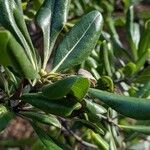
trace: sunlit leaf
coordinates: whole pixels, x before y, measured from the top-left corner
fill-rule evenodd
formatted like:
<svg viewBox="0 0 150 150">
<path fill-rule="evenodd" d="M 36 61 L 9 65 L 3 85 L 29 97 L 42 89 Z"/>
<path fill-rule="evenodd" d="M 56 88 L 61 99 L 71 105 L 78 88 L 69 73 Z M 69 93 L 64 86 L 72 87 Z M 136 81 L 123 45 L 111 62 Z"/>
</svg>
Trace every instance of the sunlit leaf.
<svg viewBox="0 0 150 150">
<path fill-rule="evenodd" d="M 28 111 L 23 111 L 25 112 L 21 111 L 23 112 L 19 112 L 20 114 L 28 118 L 34 119 L 32 120 L 35 121 L 33 120 L 49 125 L 53 125 L 59 128 L 61 128 L 61 125 L 58 119 L 53 115 L 41 113 Z"/>
<path fill-rule="evenodd" d="M 53 47 L 60 32 L 65 24 L 66 20 L 67 20 L 67 16 L 69 0 L 45 0 L 41 7 L 36 16 L 36 21 L 39 26 L 42 30 L 43 31 L 44 43 L 44 52 L 43 65 L 44 70 L 46 66 L 46 65 L 52 51 Z"/>
<path fill-rule="evenodd" d="M 102 25 L 103 21 L 101 14 L 97 11 L 93 11 L 88 14 L 82 17 L 80 21 L 73 27 L 69 33 L 68 33 L 60 44 L 56 51 L 55 58 L 54 56 L 53 70 L 51 71 L 55 72 L 58 71 L 62 71 L 70 68 L 83 62 L 90 54 L 95 46 L 101 32 Z"/>
<path fill-rule="evenodd" d="M 79 100 L 81 100 L 86 94 L 89 87 L 89 81 L 88 79 L 81 76 L 72 76 L 68 77 L 62 80 L 57 81 L 56 83 L 44 86 L 42 90 L 44 96 L 48 97 L 50 99 L 58 99 L 62 98 L 68 94 L 72 95 L 73 96 Z"/>
</svg>

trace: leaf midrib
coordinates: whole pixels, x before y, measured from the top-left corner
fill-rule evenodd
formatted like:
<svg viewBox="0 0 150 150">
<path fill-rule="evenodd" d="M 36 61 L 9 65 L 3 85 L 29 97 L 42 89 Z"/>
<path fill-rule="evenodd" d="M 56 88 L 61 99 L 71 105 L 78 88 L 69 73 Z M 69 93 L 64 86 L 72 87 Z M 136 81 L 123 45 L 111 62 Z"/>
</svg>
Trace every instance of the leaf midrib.
<svg viewBox="0 0 150 150">
<path fill-rule="evenodd" d="M 61 65 L 66 59 L 70 54 L 76 47 L 78 44 L 83 38 L 91 26 L 99 15 L 100 14 L 98 14 L 89 25 L 88 27 L 83 34 L 76 43 L 66 55 L 60 62 L 52 71 L 52 72 L 56 72 Z"/>
<path fill-rule="evenodd" d="M 13 27 L 14 33 L 15 31 L 18 38 L 19 38 L 22 44 L 24 49 L 27 49 L 23 52 L 25 52 L 29 60 L 33 66 L 35 69 L 36 67 L 36 66 L 33 59 L 32 55 L 32 51 L 31 53 L 30 48 L 25 39 L 25 38 L 17 25 L 15 18 L 12 13 L 14 13 L 14 9 L 16 8 L 14 8 L 11 10 L 9 10 L 10 4 L 7 4 L 8 5 L 4 4 L 6 5 L 6 10 L 5 10 L 9 17 L 10 17 L 8 21 L 10 22 L 12 27 Z M 8 3 L 8 1 L 6 2 Z"/>
</svg>

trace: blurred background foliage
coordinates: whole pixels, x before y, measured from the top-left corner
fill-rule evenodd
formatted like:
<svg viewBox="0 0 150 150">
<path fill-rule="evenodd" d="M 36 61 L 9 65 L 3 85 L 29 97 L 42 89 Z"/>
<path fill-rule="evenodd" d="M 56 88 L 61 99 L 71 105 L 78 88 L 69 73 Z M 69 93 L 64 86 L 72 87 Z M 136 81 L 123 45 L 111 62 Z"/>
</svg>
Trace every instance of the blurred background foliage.
<svg viewBox="0 0 150 150">
<path fill-rule="evenodd" d="M 104 25 L 101 37 L 91 55 L 86 61 L 72 70 L 73 73 L 82 68 L 92 73 L 93 77 L 96 79 L 97 83 L 92 83 L 99 89 L 119 93 L 129 96 L 149 98 L 150 94 L 150 50 L 148 50 L 150 37 L 150 0 L 74 0 L 70 0 L 70 8 L 68 20 L 60 36 L 60 38 L 73 27 L 75 23 L 79 20 L 81 16 L 95 9 L 101 12 L 104 18 Z M 135 128 L 131 129 L 123 128 L 119 124 L 127 126 L 144 125 L 150 126 L 150 121 L 137 121 L 133 119 L 127 118 L 118 114 L 114 111 L 103 104 L 97 102 L 94 107 L 98 107 L 100 114 L 96 115 L 96 116 L 91 113 L 89 108 L 89 114 L 84 113 L 79 117 L 82 119 L 70 120 L 61 120 L 61 121 L 65 128 L 60 131 L 64 134 L 59 135 L 60 130 L 54 127 L 46 129 L 52 136 L 54 141 L 59 144 L 68 143 L 68 149 L 96 149 L 92 144 L 95 144 L 97 149 L 103 150 L 121 150 L 125 149 L 132 150 L 150 150 L 150 136 Z M 37 48 L 41 45 L 41 33 L 34 25 L 32 20 L 43 2 L 43 0 L 23 0 L 22 5 L 30 33 Z M 41 144 L 33 138 L 34 139 L 20 140 L 20 136 L 14 143 L 10 140 L 4 142 L 0 140 L 0 146 L 7 147 L 11 146 L 15 147 L 17 146 L 24 147 L 26 144 L 34 150 L 40 149 Z M 15 125 L 23 122 L 23 121 L 12 123 L 7 131 L 10 131 Z M 5 131 L 1 138 L 7 139 L 10 134 Z M 26 126 L 23 132 L 27 132 L 30 129 Z M 86 119 L 85 118 L 91 122 L 91 124 L 82 120 Z M 84 140 L 91 143 L 91 145 L 85 142 Z M 94 131 L 97 130 L 97 135 Z M 88 127 L 86 129 L 83 125 Z M 31 146 L 33 142 L 35 144 Z M 64 144 L 64 150 L 66 145 Z"/>
</svg>

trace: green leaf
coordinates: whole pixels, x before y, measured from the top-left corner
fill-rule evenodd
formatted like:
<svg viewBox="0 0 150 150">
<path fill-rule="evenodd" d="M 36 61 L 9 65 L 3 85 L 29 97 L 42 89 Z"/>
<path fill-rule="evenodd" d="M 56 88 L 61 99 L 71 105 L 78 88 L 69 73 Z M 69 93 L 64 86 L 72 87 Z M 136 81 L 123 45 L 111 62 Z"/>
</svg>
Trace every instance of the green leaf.
<svg viewBox="0 0 150 150">
<path fill-rule="evenodd" d="M 150 135 L 150 127 L 149 126 L 139 125 L 133 125 L 131 126 L 127 125 L 129 126 L 124 125 L 120 125 L 118 126 L 124 130 L 124 131 L 129 132 L 138 132 L 143 134 Z"/>
<path fill-rule="evenodd" d="M 21 46 L 11 34 L 10 32 L 5 30 L 1 30 L 0 33 L 0 48 L 1 46 L 0 53 L 0 64 L 4 66 L 9 66 L 13 67 L 14 71 L 16 71 L 28 79 L 34 79 L 38 77 L 38 73 L 37 72 L 33 67 L 33 66 L 26 55 L 22 47 Z"/>
<path fill-rule="evenodd" d="M 36 16 L 36 21 L 39 26 L 42 30 L 43 31 L 44 43 L 44 48 L 43 69 L 45 69 L 46 65 L 51 53 L 57 38 L 60 32 L 65 24 L 67 20 L 67 15 L 69 3 L 69 0 L 45 0 L 43 4 L 38 12 Z"/>
<path fill-rule="evenodd" d="M 138 46 L 140 39 L 140 32 L 139 25 L 136 23 L 134 23 L 134 7 L 132 6 L 130 6 L 127 13 L 126 26 L 128 41 L 129 41 L 132 52 L 134 59 L 135 62 L 138 58 L 137 54 Z"/>
<path fill-rule="evenodd" d="M 42 150 L 40 149 L 44 150 L 47 150 L 43 143 L 39 140 L 37 140 L 32 146 L 32 150 Z"/>
<path fill-rule="evenodd" d="M 13 15 L 16 23 L 19 29 L 23 35 L 26 41 L 30 47 L 30 50 L 31 48 L 33 54 L 35 55 L 35 53 L 33 45 L 28 31 L 27 28 L 25 21 L 23 17 L 24 13 L 23 15 L 23 12 L 21 4 L 21 0 L 14 0 L 16 1 L 16 5 L 15 3 L 14 6 Z"/>
<path fill-rule="evenodd" d="M 7 77 L 6 79 L 10 85 L 11 86 L 13 86 L 16 90 L 19 86 L 20 84 L 20 80 L 22 79 L 20 79 L 16 76 L 7 68 L 5 68 L 5 73 Z"/>
<path fill-rule="evenodd" d="M 109 53 L 108 49 L 109 51 L 108 44 L 106 44 L 106 41 L 103 41 L 102 46 L 103 46 L 103 50 L 104 60 L 105 69 L 109 77 L 110 76 L 111 78 L 112 74 L 111 67 L 109 59 Z"/>
<path fill-rule="evenodd" d="M 98 63 L 94 58 L 90 57 L 88 57 L 86 61 L 86 65 L 87 63 L 88 67 L 93 68 L 97 68 L 98 64 Z"/>
<path fill-rule="evenodd" d="M 21 7 L 19 8 L 18 9 L 18 5 L 21 5 L 20 4 L 19 0 L 17 1 L 17 5 L 15 0 L 1 0 L 0 3 L 0 11 L 1 13 L 0 18 L 0 22 L 4 28 L 5 28 L 10 31 L 20 44 L 22 45 L 27 56 L 32 65 L 33 65 L 34 69 L 36 69 L 36 63 L 35 65 L 36 60 L 35 57 L 35 52 L 32 45 L 31 40 L 28 33 L 23 17 L 23 14 L 21 10 L 20 11 Z"/>
<path fill-rule="evenodd" d="M 90 95 L 95 97 L 99 99 L 103 102 L 105 103 L 112 108 L 123 115 L 136 119 L 143 120 L 149 120 L 150 116 L 150 101 L 147 99 L 141 98 L 129 97 L 116 94 L 110 93 L 108 92 L 95 89 L 90 89 L 89 91 Z"/>
<path fill-rule="evenodd" d="M 71 94 L 72 95 L 79 100 L 81 100 L 86 94 L 88 90 L 89 86 L 89 81 L 88 79 L 81 76 L 71 76 L 69 77 L 68 77 L 64 79 L 57 81 L 56 83 L 44 86 L 42 90 L 44 96 L 48 97 L 50 99 L 58 99 L 62 98 L 68 94 Z"/>
<path fill-rule="evenodd" d="M 110 139 L 109 137 L 109 149 L 112 150 L 117 150 L 117 148 L 115 140 L 115 136 L 113 130 L 116 128 L 114 126 L 110 126 L 108 123 L 107 127 L 109 132 Z M 115 130 L 115 132 L 116 132 L 116 131 Z M 116 135 L 117 135 L 117 134 L 116 133 Z"/>
<path fill-rule="evenodd" d="M 37 124 L 32 122 L 32 126 L 40 139 L 44 146 L 46 150 L 63 150 L 58 146 L 56 145 L 50 137 L 50 136 L 47 135 L 44 130 L 40 128 Z"/>
<path fill-rule="evenodd" d="M 137 71 L 137 67 L 135 63 L 131 62 L 130 62 L 128 63 L 127 63 L 123 69 L 124 74 L 129 77 L 133 76 L 136 72 Z"/>
<path fill-rule="evenodd" d="M 150 49 L 150 44 L 149 40 L 150 38 L 150 21 L 149 19 L 146 23 L 146 26 L 144 30 L 140 39 L 139 48 L 138 52 L 139 58 L 142 57 L 142 56 L 145 52 L 146 51 L 149 49 Z"/>
<path fill-rule="evenodd" d="M 60 44 L 56 51 L 56 53 L 54 59 L 53 68 L 52 72 L 61 71 L 69 69 L 74 66 L 80 64 L 89 56 L 91 52 L 94 48 L 101 32 L 103 21 L 101 14 L 97 11 L 93 11 L 89 13 L 81 18 L 81 19 L 71 30 L 65 37 L 63 41 Z"/>
<path fill-rule="evenodd" d="M 11 120 L 12 118 L 13 120 L 14 115 L 3 105 L 0 104 L 0 132 L 5 129 L 8 124 Z"/>
<path fill-rule="evenodd" d="M 20 114 L 28 118 L 32 118 L 31 119 L 45 124 L 50 125 L 54 125 L 56 127 L 61 128 L 61 125 L 57 118 L 53 115 L 49 114 L 40 113 L 36 112 L 26 111 L 24 112 L 19 112 Z"/>
<path fill-rule="evenodd" d="M 14 18 L 17 25 L 19 29 L 23 35 L 25 39 L 25 40 L 29 46 L 30 48 L 30 52 L 31 50 L 32 55 L 35 65 L 37 65 L 38 58 L 39 56 L 36 50 L 35 50 L 30 37 L 25 21 L 23 16 L 24 16 L 21 4 L 21 0 L 15 0 L 16 2 L 16 4 L 13 12 L 14 14 Z M 37 67 L 36 69 L 38 69 Z"/>
<path fill-rule="evenodd" d="M 146 50 L 145 49 L 145 53 L 144 51 L 141 56 L 139 58 L 136 63 L 136 71 L 138 71 L 143 67 L 145 63 L 150 57 L 150 48 Z"/>
<path fill-rule="evenodd" d="M 108 27 L 109 27 L 111 35 L 112 43 L 114 47 L 116 50 L 113 52 L 115 53 L 117 57 L 121 57 L 123 55 L 124 56 L 128 56 L 126 57 L 130 58 L 130 56 L 126 50 L 121 42 L 118 34 L 115 27 L 113 19 L 110 17 L 108 18 L 107 19 Z"/>
<path fill-rule="evenodd" d="M 98 147 L 100 150 L 109 150 L 109 146 L 108 143 L 103 139 L 105 138 L 103 138 L 98 134 L 95 133 L 91 131 L 91 133 L 90 131 L 91 137 L 93 141 Z"/>
<path fill-rule="evenodd" d="M 101 134 L 105 135 L 104 134 L 104 131 L 99 127 L 95 124 L 89 121 L 88 121 L 81 119 L 77 119 L 79 118 L 75 119 L 75 121 L 81 123 L 81 124 L 89 129 L 90 129 L 96 133 Z"/>
<path fill-rule="evenodd" d="M 33 0 L 33 9 L 35 10 L 39 10 L 41 6 L 44 1 L 45 0 Z"/>
<path fill-rule="evenodd" d="M 103 107 L 100 105 L 89 100 L 85 100 L 86 104 L 86 106 L 87 110 L 94 114 L 103 114 L 107 112 L 107 110 Z"/>
<path fill-rule="evenodd" d="M 112 80 L 109 76 L 103 76 L 98 80 L 97 84 L 99 85 L 96 87 L 102 90 L 105 90 L 111 92 L 115 91 L 114 90 L 114 84 Z"/>
<path fill-rule="evenodd" d="M 150 80 L 150 67 L 148 67 L 142 71 L 135 79 L 134 81 L 140 83 L 148 83 L 146 82 Z"/>
<path fill-rule="evenodd" d="M 144 86 L 140 88 L 136 95 L 137 97 L 141 97 L 146 98 L 150 96 L 150 80 L 148 80 L 148 82 L 144 84 Z"/>
<path fill-rule="evenodd" d="M 26 94 L 22 95 L 21 100 L 30 104 L 44 111 L 45 112 L 56 115 L 65 116 L 66 116 L 66 117 L 71 115 L 73 111 L 80 108 L 81 106 L 81 104 L 72 100 L 67 99 L 63 98 L 65 99 L 56 100 L 52 100 L 45 97 L 42 94 L 34 93 L 30 94 Z"/>
<path fill-rule="evenodd" d="M 88 117 L 88 121 L 94 124 L 104 131 L 106 131 L 106 127 L 105 129 L 103 122 L 103 117 L 105 117 L 101 114 L 94 114 L 93 112 L 87 111 L 86 112 L 86 113 Z"/>
</svg>

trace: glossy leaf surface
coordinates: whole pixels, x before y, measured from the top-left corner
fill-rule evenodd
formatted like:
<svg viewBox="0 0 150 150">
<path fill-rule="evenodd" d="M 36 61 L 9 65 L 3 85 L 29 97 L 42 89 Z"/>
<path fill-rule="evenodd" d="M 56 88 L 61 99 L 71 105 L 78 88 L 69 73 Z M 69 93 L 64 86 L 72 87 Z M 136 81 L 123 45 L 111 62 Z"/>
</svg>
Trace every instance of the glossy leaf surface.
<svg viewBox="0 0 150 150">
<path fill-rule="evenodd" d="M 108 92 L 95 89 L 90 89 L 89 92 L 91 95 L 99 99 L 103 102 L 105 103 L 112 108 L 123 115 L 136 119 L 143 120 L 149 120 L 150 116 L 150 101 L 148 99 L 140 98 L 129 97 L 116 94 L 110 93 Z"/>
<path fill-rule="evenodd" d="M 28 32 L 23 18 L 23 14 L 21 9 L 20 2 L 19 0 L 17 2 L 13 0 L 1 0 L 0 3 L 0 10 L 1 14 L 0 17 L 0 22 L 4 28 L 5 28 L 10 31 L 17 40 L 23 47 L 26 54 L 29 60 L 32 64 L 34 67 L 35 70 L 36 66 L 36 55 L 30 38 Z"/>
<path fill-rule="evenodd" d="M 137 125 L 131 125 L 133 126 L 127 125 L 128 126 L 124 125 L 119 125 L 119 127 L 121 127 L 124 131 L 131 132 L 138 132 L 143 134 L 147 134 L 150 135 L 150 127 L 149 126 Z"/>
<path fill-rule="evenodd" d="M 89 100 L 86 100 L 86 105 L 87 111 L 88 109 L 91 113 L 96 114 L 103 114 L 107 112 L 107 110 L 103 107 L 100 105 Z"/>
<path fill-rule="evenodd" d="M 88 79 L 81 76 L 71 76 L 69 77 L 68 77 L 64 79 L 60 80 L 53 84 L 47 85 L 44 87 L 43 87 L 42 91 L 44 96 L 48 97 L 50 99 L 58 99 L 62 98 L 68 94 L 70 94 L 79 100 L 81 100 L 86 94 L 89 87 L 89 81 Z"/>
<path fill-rule="evenodd" d="M 24 94 L 21 98 L 23 101 L 28 103 L 44 111 L 45 112 L 50 113 L 56 115 L 64 116 L 68 116 L 72 114 L 71 113 L 75 110 L 80 108 L 81 107 L 80 103 L 75 102 L 71 100 L 65 99 L 60 99 L 59 101 L 57 100 L 52 100 L 47 98 L 40 94 Z"/>
<path fill-rule="evenodd" d="M 60 123 L 54 115 L 40 113 L 36 112 L 26 111 L 24 112 L 19 112 L 20 114 L 24 116 L 32 119 L 39 122 L 49 125 L 53 125 L 59 128 L 61 128 L 61 124 Z"/>
<path fill-rule="evenodd" d="M 54 45 L 58 36 L 64 25 L 67 19 L 68 6 L 69 2 L 68 0 L 45 0 L 43 4 L 38 12 L 36 16 L 36 21 L 39 26 L 42 30 L 43 31 L 44 43 L 44 52 L 43 67 L 44 69 L 52 51 Z"/>
<path fill-rule="evenodd" d="M 103 21 L 101 14 L 97 11 L 93 11 L 89 13 L 81 18 L 81 19 L 71 30 L 65 37 L 63 41 L 60 44 L 56 51 L 56 53 L 54 59 L 53 68 L 53 72 L 60 71 L 62 71 L 70 68 L 81 63 L 82 62 L 88 57 L 95 46 L 101 32 Z"/>
</svg>

